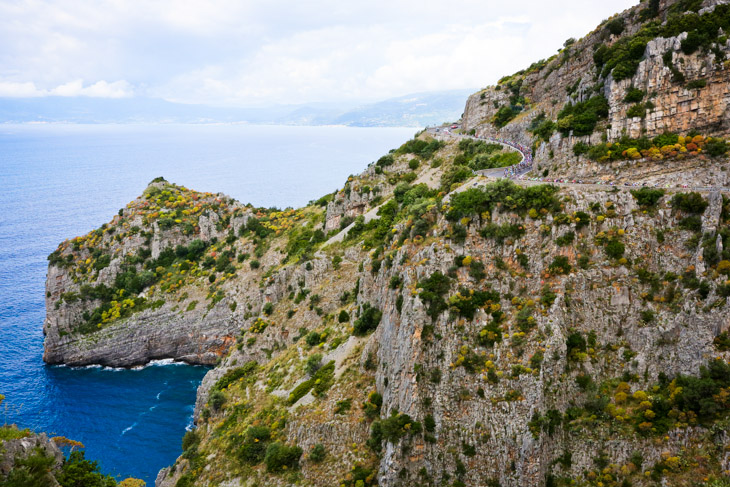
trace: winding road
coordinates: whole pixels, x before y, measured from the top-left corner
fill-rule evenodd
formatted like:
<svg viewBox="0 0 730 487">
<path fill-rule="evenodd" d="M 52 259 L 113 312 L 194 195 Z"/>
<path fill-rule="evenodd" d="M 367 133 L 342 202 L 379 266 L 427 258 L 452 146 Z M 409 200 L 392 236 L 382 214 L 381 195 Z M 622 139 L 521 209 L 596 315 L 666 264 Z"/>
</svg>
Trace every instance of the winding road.
<svg viewBox="0 0 730 487">
<path fill-rule="evenodd" d="M 532 153 L 530 149 L 514 142 L 496 138 L 467 135 L 450 131 L 448 127 L 426 128 L 427 132 L 439 138 L 448 137 L 453 138 L 481 140 L 490 143 L 497 143 L 517 151 L 523 156 L 521 162 L 507 168 L 495 168 L 475 171 L 476 174 L 495 179 L 508 178 L 524 185 L 536 185 L 548 183 L 564 187 L 576 187 L 592 189 L 602 189 L 607 190 L 624 188 L 631 189 L 645 187 L 662 189 L 668 192 L 680 192 L 688 190 L 700 192 L 730 192 L 730 188 L 721 186 L 712 186 L 668 185 L 629 183 L 620 184 L 561 178 L 525 177 L 533 168 Z M 478 184 L 466 185 L 462 186 L 472 187 Z"/>
</svg>

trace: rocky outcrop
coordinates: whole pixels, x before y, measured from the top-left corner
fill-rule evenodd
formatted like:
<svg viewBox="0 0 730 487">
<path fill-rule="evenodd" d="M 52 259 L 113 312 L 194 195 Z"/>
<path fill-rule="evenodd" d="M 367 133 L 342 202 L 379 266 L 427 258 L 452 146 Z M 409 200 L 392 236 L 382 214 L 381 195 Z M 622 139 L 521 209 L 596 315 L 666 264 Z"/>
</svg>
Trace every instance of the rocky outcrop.
<svg viewBox="0 0 730 487">
<path fill-rule="evenodd" d="M 63 463 L 64 459 L 63 453 L 57 445 L 47 437 L 45 433 L 39 434 L 28 434 L 28 436 L 16 439 L 0 440 L 0 481 L 8 475 L 13 469 L 17 467 L 19 461 L 26 459 L 31 456 L 42 454 L 43 456 L 52 458 L 51 471 L 59 471 Z M 55 478 L 49 474 L 47 481 L 49 486 L 60 486 Z"/>
</svg>

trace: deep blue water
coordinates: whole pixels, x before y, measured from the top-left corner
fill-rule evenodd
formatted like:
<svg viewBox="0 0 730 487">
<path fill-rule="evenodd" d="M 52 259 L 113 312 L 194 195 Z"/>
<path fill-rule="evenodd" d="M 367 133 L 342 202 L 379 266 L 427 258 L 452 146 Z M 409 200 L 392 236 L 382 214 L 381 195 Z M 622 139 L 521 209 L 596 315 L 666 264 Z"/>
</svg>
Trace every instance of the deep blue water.
<svg viewBox="0 0 730 487">
<path fill-rule="evenodd" d="M 296 207 L 342 186 L 348 175 L 360 172 L 371 161 L 413 136 L 413 128 L 368 128 L 201 125 L 85 125 L 0 125 L 0 340 L 0 393 L 7 395 L 0 420 L 84 442 L 88 458 L 99 460 L 104 471 L 122 477 L 132 476 L 144 479 L 151 486 L 159 469 L 172 463 L 180 452 L 180 441 L 186 427 L 191 424 L 195 391 L 206 369 L 182 365 L 153 365 L 140 370 L 78 369 L 45 366 L 42 361 L 42 324 L 44 317 L 44 283 L 47 266 L 46 256 L 65 238 L 81 235 L 110 220 L 118 210 L 141 193 L 149 181 L 158 176 L 197 190 L 225 193 L 241 201 L 261 206 Z"/>
</svg>

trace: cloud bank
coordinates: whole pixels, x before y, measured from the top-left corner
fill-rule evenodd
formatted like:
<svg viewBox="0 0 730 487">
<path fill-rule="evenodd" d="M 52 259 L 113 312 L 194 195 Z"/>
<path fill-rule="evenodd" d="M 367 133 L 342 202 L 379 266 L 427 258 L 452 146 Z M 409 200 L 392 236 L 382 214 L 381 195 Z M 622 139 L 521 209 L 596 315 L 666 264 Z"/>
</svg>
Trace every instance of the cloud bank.
<svg viewBox="0 0 730 487">
<path fill-rule="evenodd" d="M 247 106 L 261 104 L 324 101 L 370 101 L 414 92 L 482 87 L 535 61 L 553 55 L 567 37 L 581 37 L 607 16 L 635 4 L 635 0 L 604 2 L 597 0 L 544 2 L 516 0 L 508 4 L 491 0 L 465 0 L 458 3 L 438 1 L 294 1 L 162 0 L 153 2 L 132 0 L 64 1 L 25 0 L 0 3 L 0 43 L 0 97 L 77 96 L 118 98 L 140 95 L 187 103 Z"/>
</svg>

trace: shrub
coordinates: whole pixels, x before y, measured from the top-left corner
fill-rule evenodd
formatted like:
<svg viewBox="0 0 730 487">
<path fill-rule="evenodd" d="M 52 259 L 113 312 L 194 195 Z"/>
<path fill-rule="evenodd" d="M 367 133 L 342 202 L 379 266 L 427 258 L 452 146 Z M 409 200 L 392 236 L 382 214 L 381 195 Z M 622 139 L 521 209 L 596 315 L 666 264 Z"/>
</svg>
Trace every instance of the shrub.
<svg viewBox="0 0 730 487">
<path fill-rule="evenodd" d="M 700 214 L 704 212 L 709 203 L 697 192 L 692 192 L 690 193 L 678 193 L 673 196 L 670 202 L 673 208 L 688 212 L 686 213 Z"/>
<path fill-rule="evenodd" d="M 711 157 L 718 157 L 723 156 L 727 153 L 730 148 L 725 140 L 713 137 L 710 141 L 706 142 L 704 149 Z"/>
<path fill-rule="evenodd" d="M 553 262 L 549 265 L 548 270 L 551 274 L 556 274 L 563 275 L 568 274 L 572 271 L 572 266 L 570 265 L 568 257 L 560 255 L 554 258 Z"/>
<path fill-rule="evenodd" d="M 574 155 L 579 156 L 588 153 L 590 147 L 591 146 L 583 142 L 580 141 L 575 143 L 573 147 L 573 151 Z"/>
<path fill-rule="evenodd" d="M 370 303 L 363 304 L 360 316 L 354 323 L 353 333 L 357 336 L 362 336 L 377 328 L 382 317 L 382 312 L 378 309 L 370 305 Z"/>
<path fill-rule="evenodd" d="M 521 237 L 525 234 L 525 227 L 521 224 L 509 224 L 507 223 L 500 225 L 489 223 L 480 231 L 480 235 L 484 238 L 490 238 L 496 240 L 500 245 L 503 244 L 505 239 L 517 239 Z"/>
<path fill-rule="evenodd" d="M 573 242 L 575 238 L 575 233 L 571 231 L 569 231 L 564 234 L 556 239 L 556 244 L 559 246 L 567 246 L 573 243 Z"/>
<path fill-rule="evenodd" d="M 644 118 L 646 114 L 646 110 L 647 110 L 645 105 L 640 103 L 631 106 L 626 112 L 626 116 L 630 118 L 638 117 L 640 118 Z"/>
<path fill-rule="evenodd" d="M 311 331 L 313 332 L 308 333 L 305 339 L 306 342 L 310 347 L 318 345 L 321 341 L 321 334 L 315 331 Z"/>
<path fill-rule="evenodd" d="M 226 400 L 226 398 L 222 391 L 217 390 L 212 392 L 209 396 L 208 402 L 211 408 L 216 411 L 222 407 Z"/>
<path fill-rule="evenodd" d="M 250 426 L 246 431 L 244 435 L 243 442 L 238 452 L 238 457 L 242 462 L 254 465 L 260 463 L 264 458 L 266 451 L 266 446 L 271 437 L 271 432 L 269 428 L 265 426 Z"/>
<path fill-rule="evenodd" d="M 573 104 L 569 103 L 565 105 L 558 115 L 558 120 L 557 125 L 558 129 L 564 136 L 568 136 L 572 130 L 574 136 L 583 136 L 592 134 L 598 121 L 604 119 L 608 116 L 608 101 L 603 95 L 597 95 L 592 97 L 586 101 Z"/>
<path fill-rule="evenodd" d="M 443 296 L 450 290 L 450 279 L 439 271 L 435 271 L 430 277 L 419 282 L 417 286 L 421 291 L 419 294 L 419 298 L 423 303 L 427 305 L 427 313 L 434 321 L 439 314 L 448 308 Z"/>
<path fill-rule="evenodd" d="M 327 453 L 325 448 L 323 444 L 317 443 L 313 448 L 309 455 L 310 460 L 316 463 L 321 463 L 326 457 Z"/>
<path fill-rule="evenodd" d="M 67 459 L 64 463 L 61 471 L 56 477 L 58 483 L 64 487 L 116 487 L 116 482 L 112 477 L 101 474 L 98 462 L 86 460 L 83 451 L 72 451 Z M 33 485 L 44 485 L 42 484 L 30 484 Z"/>
<path fill-rule="evenodd" d="M 608 242 L 604 248 L 604 250 L 607 256 L 614 259 L 620 259 L 623 255 L 625 251 L 625 245 L 620 241 L 616 239 L 613 239 Z"/>
<path fill-rule="evenodd" d="M 707 84 L 707 80 L 705 79 L 698 79 L 690 81 L 686 84 L 686 88 L 690 90 L 695 89 L 699 89 L 704 88 Z"/>
<path fill-rule="evenodd" d="M 521 110 L 519 107 L 511 105 L 504 105 L 498 109 L 492 119 L 492 123 L 498 128 L 502 128 L 519 114 Z"/>
<path fill-rule="evenodd" d="M 638 190 L 632 190 L 631 193 L 636 200 L 639 205 L 643 207 L 650 208 L 654 207 L 659 200 L 665 195 L 665 191 L 661 189 L 653 189 L 645 187 Z"/>
<path fill-rule="evenodd" d="M 322 361 L 322 354 L 312 354 L 307 360 L 305 367 L 306 370 L 309 375 L 312 376 L 320 369 L 322 365 L 321 361 Z"/>
<path fill-rule="evenodd" d="M 256 371 L 258 364 L 254 361 L 250 361 L 241 367 L 235 368 L 227 371 L 214 385 L 211 389 L 213 391 L 219 391 L 224 389 L 232 383 L 236 382 L 243 378 L 248 376 Z"/>
<path fill-rule="evenodd" d="M 621 16 L 610 21 L 606 25 L 606 29 L 613 35 L 620 35 L 624 31 L 625 25 L 625 21 Z"/>
<path fill-rule="evenodd" d="M 638 103 L 642 101 L 646 93 L 642 90 L 634 87 L 630 87 L 627 91 L 626 95 L 623 101 L 627 103 Z"/>
<path fill-rule="evenodd" d="M 570 333 L 566 340 L 566 353 L 569 361 L 579 361 L 580 359 L 579 354 L 586 352 L 587 348 L 587 344 L 585 339 L 580 332 L 575 331 Z"/>
<path fill-rule="evenodd" d="M 264 458 L 264 462 L 268 472 L 276 473 L 288 469 L 297 469 L 299 466 L 299 460 L 303 452 L 301 448 L 297 446 L 287 446 L 279 442 L 275 442 L 268 445 Z"/>
<path fill-rule="evenodd" d="M 463 182 L 473 176 L 473 172 L 469 167 L 455 165 L 450 167 L 442 174 L 440 182 L 441 184 L 441 189 L 446 192 L 451 191 L 451 187 L 455 184 Z"/>
<path fill-rule="evenodd" d="M 367 401 L 364 402 L 362 407 L 363 407 L 365 414 L 369 419 L 373 419 L 379 417 L 382 405 L 383 400 L 382 395 L 377 392 L 372 392 L 368 397 Z"/>
<path fill-rule="evenodd" d="M 391 443 L 395 443 L 406 434 L 420 434 L 422 427 L 420 423 L 412 420 L 410 416 L 406 414 L 399 414 L 394 411 L 390 417 L 381 421 L 382 438 Z"/>
<path fill-rule="evenodd" d="M 341 310 L 338 316 L 338 322 L 341 323 L 349 322 L 350 318 L 350 317 L 349 313 L 345 310 Z"/>
</svg>

